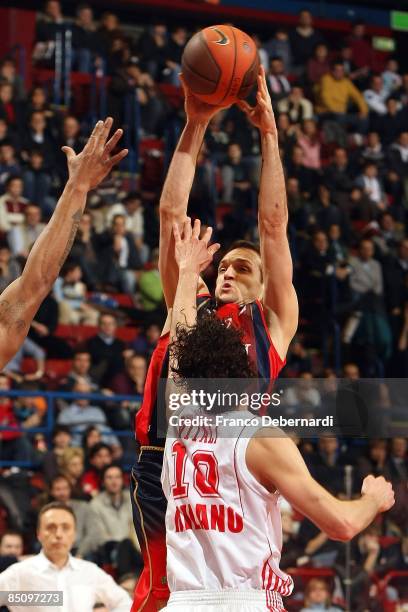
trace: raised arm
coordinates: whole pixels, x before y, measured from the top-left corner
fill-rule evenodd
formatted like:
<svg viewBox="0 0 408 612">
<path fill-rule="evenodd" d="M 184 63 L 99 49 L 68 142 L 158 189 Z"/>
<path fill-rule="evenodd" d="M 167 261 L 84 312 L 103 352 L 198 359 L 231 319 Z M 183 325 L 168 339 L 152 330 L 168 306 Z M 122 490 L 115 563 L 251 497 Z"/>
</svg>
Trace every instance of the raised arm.
<svg viewBox="0 0 408 612">
<path fill-rule="evenodd" d="M 183 232 L 181 236 L 178 224 L 173 224 L 173 232 L 175 243 L 175 260 L 178 270 L 178 280 L 174 302 L 171 315 L 170 334 L 170 341 L 175 339 L 180 325 L 188 327 L 192 327 L 196 323 L 197 317 L 196 296 L 200 275 L 210 264 L 215 253 L 221 246 L 217 243 L 208 246 L 212 233 L 212 228 L 208 227 L 203 237 L 200 239 L 201 222 L 196 218 L 192 229 L 190 220 L 188 217 L 183 225 Z M 171 370 L 171 359 L 170 361 L 169 373 Z"/>
<path fill-rule="evenodd" d="M 22 275 L 7 287 L 0 297 L 0 369 L 4 366 L 19 348 L 27 334 L 32 321 L 40 305 L 52 288 L 61 268 L 71 249 L 81 217 L 85 207 L 88 192 L 99 184 L 116 164 L 127 155 L 127 150 L 123 150 L 115 155 L 110 156 L 122 134 L 122 130 L 118 130 L 107 143 L 113 119 L 109 118 L 105 121 L 98 122 L 82 152 L 77 156 L 70 147 L 63 147 L 68 162 L 69 178 L 61 197 L 49 222 L 36 241 L 29 255 Z"/>
<path fill-rule="evenodd" d="M 174 255 L 173 223 L 181 225 L 185 222 L 189 197 L 194 178 L 197 159 L 209 121 L 220 109 L 200 101 L 189 91 L 187 86 L 183 84 L 185 96 L 185 110 L 187 117 L 187 121 L 173 156 L 167 175 L 160 200 L 160 223 L 159 268 L 166 304 L 169 309 L 173 306 L 178 280 L 178 269 Z"/>
<path fill-rule="evenodd" d="M 298 323 L 298 305 L 296 293 L 292 283 L 293 271 L 292 260 L 287 237 L 288 212 L 286 195 L 285 180 L 279 152 L 277 131 L 271 101 L 267 87 L 264 70 L 261 66 L 258 78 L 257 104 L 253 109 L 245 102 L 239 103 L 240 108 L 246 113 L 251 123 L 260 130 L 262 154 L 262 166 L 258 204 L 258 219 L 264 286 L 263 302 L 267 310 L 272 340 L 280 356 L 284 358 L 291 340 L 296 331 Z"/>
<path fill-rule="evenodd" d="M 394 504 L 394 493 L 391 484 L 386 482 L 383 477 L 367 476 L 363 482 L 361 499 L 351 501 L 340 501 L 334 497 L 312 478 L 300 453 L 293 441 L 286 437 L 277 437 L 277 432 L 271 432 L 271 437 L 254 437 L 248 444 L 246 459 L 248 467 L 257 480 L 269 491 L 277 490 L 300 512 L 307 517 L 322 531 L 334 540 L 347 541 L 364 529 L 372 522 L 378 513 L 388 511 Z"/>
</svg>

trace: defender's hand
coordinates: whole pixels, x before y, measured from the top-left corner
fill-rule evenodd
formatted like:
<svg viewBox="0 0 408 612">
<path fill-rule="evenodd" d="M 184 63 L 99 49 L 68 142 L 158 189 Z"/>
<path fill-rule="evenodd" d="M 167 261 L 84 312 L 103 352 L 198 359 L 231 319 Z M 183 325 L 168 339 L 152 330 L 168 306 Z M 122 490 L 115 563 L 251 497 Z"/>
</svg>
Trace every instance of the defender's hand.
<svg viewBox="0 0 408 612">
<path fill-rule="evenodd" d="M 173 226 L 173 230 L 175 242 L 175 257 L 180 270 L 189 270 L 198 274 L 207 268 L 211 262 L 216 251 L 220 248 L 220 244 L 216 243 L 208 246 L 212 233 L 212 228 L 208 227 L 202 238 L 200 239 L 201 222 L 196 218 L 193 229 L 191 226 L 191 219 L 187 218 L 183 226 L 183 235 L 181 236 L 179 228 L 176 222 Z"/>
<path fill-rule="evenodd" d="M 277 131 L 271 99 L 268 91 L 264 68 L 260 65 L 258 76 L 257 78 L 258 90 L 256 98 L 257 99 L 257 103 L 255 107 L 251 107 L 246 101 L 241 101 L 237 102 L 238 107 L 246 114 L 251 124 L 260 130 L 262 134 L 270 133 L 277 137 Z"/>
<path fill-rule="evenodd" d="M 76 154 L 73 149 L 67 146 L 62 147 L 62 151 L 66 153 L 69 173 L 69 180 L 75 183 L 76 188 L 86 191 L 96 188 L 108 174 L 114 166 L 120 162 L 127 154 L 128 150 L 124 149 L 112 156 L 111 155 L 123 133 L 123 130 L 118 129 L 108 142 L 107 140 L 114 120 L 110 117 L 103 121 L 98 121 L 90 137 L 81 153 Z"/>
</svg>

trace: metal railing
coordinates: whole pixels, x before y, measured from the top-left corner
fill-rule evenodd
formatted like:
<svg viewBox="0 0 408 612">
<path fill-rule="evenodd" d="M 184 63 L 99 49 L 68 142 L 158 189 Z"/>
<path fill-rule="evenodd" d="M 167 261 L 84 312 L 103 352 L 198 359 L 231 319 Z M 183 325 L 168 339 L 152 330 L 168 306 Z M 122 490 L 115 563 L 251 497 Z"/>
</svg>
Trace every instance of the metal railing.
<svg viewBox="0 0 408 612">
<path fill-rule="evenodd" d="M 98 393 L 81 394 L 72 392 L 31 390 L 27 391 L 19 390 L 8 390 L 6 391 L 0 391 L 0 397 L 13 398 L 29 397 L 33 398 L 41 397 L 46 400 L 47 406 L 43 425 L 39 427 L 28 428 L 4 426 L 0 426 L 0 431 L 20 432 L 30 436 L 40 433 L 45 435 L 48 444 L 51 444 L 53 430 L 57 422 L 55 404 L 56 400 L 70 400 L 71 402 L 80 399 L 88 399 L 98 403 L 107 402 L 115 403 L 124 401 L 139 402 L 143 399 L 141 395 L 109 395 Z M 16 467 L 29 468 L 34 467 L 34 463 L 25 461 L 6 461 L 1 458 L 1 438 L 0 440 L 0 467 Z M 124 437 L 133 438 L 134 432 L 130 429 L 126 429 L 116 430 L 112 429 L 109 433 L 118 437 Z M 75 427 L 72 427 L 72 433 L 75 434 Z"/>
</svg>

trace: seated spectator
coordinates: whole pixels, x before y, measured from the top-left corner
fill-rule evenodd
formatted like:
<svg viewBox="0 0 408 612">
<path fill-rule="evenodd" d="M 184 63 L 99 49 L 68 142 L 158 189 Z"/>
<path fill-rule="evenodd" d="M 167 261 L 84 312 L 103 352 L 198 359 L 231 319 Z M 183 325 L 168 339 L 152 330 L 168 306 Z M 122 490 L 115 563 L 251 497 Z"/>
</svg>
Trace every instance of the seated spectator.
<svg viewBox="0 0 408 612">
<path fill-rule="evenodd" d="M 408 170 L 408 130 L 404 130 L 399 136 L 396 142 L 392 144 L 388 152 L 388 161 L 390 169 L 402 177 L 407 176 Z"/>
<path fill-rule="evenodd" d="M 376 163 L 379 167 L 384 162 L 385 154 L 378 132 L 369 132 L 367 136 L 366 145 L 362 151 L 361 155 L 363 162 L 371 162 Z"/>
<path fill-rule="evenodd" d="M 64 449 L 59 461 L 60 473 L 67 479 L 70 484 L 73 498 L 88 501 L 90 500 L 90 496 L 84 493 L 81 486 L 81 478 L 84 472 L 84 454 L 82 448 L 69 447 Z"/>
<path fill-rule="evenodd" d="M 90 404 L 90 400 L 86 399 L 78 399 L 66 407 L 62 409 L 57 419 L 57 423 L 69 426 L 73 437 L 73 446 L 80 446 L 81 440 L 81 435 L 89 424 L 97 425 L 102 434 L 102 439 L 106 444 L 110 444 L 114 447 L 116 452 L 120 453 L 120 444 L 116 436 L 114 436 L 111 429 L 107 424 L 107 420 L 105 414 L 101 408 Z M 85 379 L 78 379 L 74 385 L 73 392 L 80 394 L 87 394 L 91 392 L 91 387 Z"/>
<path fill-rule="evenodd" d="M 361 240 L 359 247 L 358 257 L 350 257 L 350 264 L 352 268 L 352 272 L 350 278 L 350 284 L 352 289 L 355 293 L 359 302 L 365 294 L 369 294 L 372 300 L 373 294 L 382 297 L 383 293 L 383 278 L 380 263 L 373 258 L 374 254 L 374 246 L 372 240 Z"/>
<path fill-rule="evenodd" d="M 144 265 L 147 262 L 149 251 L 147 246 L 144 242 L 144 210 L 142 204 L 142 199 L 140 193 L 135 191 L 127 194 L 122 203 L 114 205 L 109 211 L 107 218 L 107 223 L 109 227 L 113 218 L 117 215 L 122 215 L 125 219 L 126 230 L 132 234 L 134 238 L 135 245 L 140 255 L 141 260 Z"/>
<path fill-rule="evenodd" d="M 395 222 L 394 218 L 390 212 L 383 212 L 378 220 L 378 226 L 375 230 L 374 234 L 372 238 L 376 249 L 379 260 L 383 263 L 391 256 L 394 257 L 397 255 L 397 248 L 404 236 L 404 234 Z"/>
<path fill-rule="evenodd" d="M 330 72 L 330 63 L 328 57 L 328 48 L 326 44 L 320 43 L 314 48 L 313 56 L 309 58 L 307 62 L 306 73 L 307 78 L 309 82 L 313 85 L 317 85 L 320 81 L 322 77 Z"/>
<path fill-rule="evenodd" d="M 321 166 L 321 157 L 320 153 L 321 149 L 320 140 L 316 122 L 312 119 L 305 119 L 302 124 L 302 128 L 298 136 L 297 143 L 303 152 L 303 166 L 312 170 L 320 170 Z"/>
<path fill-rule="evenodd" d="M 176 86 L 180 86 L 179 76 L 178 76 L 181 70 L 181 60 L 183 51 L 187 41 L 187 30 L 182 26 L 177 26 L 172 31 L 164 51 L 165 63 L 165 68 L 163 73 L 167 81 Z"/>
<path fill-rule="evenodd" d="M 204 142 L 205 142 L 206 149 L 211 158 L 218 163 L 223 162 L 226 157 L 229 143 L 229 137 L 223 127 L 222 123 L 225 112 L 221 111 L 214 116 L 210 121 L 206 133 Z"/>
<path fill-rule="evenodd" d="M 408 459 L 407 455 L 408 443 L 406 438 L 402 437 L 393 437 L 390 443 L 389 457 L 387 461 L 387 466 L 390 473 L 392 483 L 406 482 L 408 478 Z"/>
<path fill-rule="evenodd" d="M 59 117 L 51 107 L 46 88 L 42 86 L 35 86 L 31 91 L 28 102 L 26 106 L 26 123 L 28 123 L 32 114 L 35 112 L 42 112 L 50 126 L 52 133 L 58 127 Z"/>
<path fill-rule="evenodd" d="M 22 174 L 24 186 L 24 195 L 29 201 L 34 202 L 39 206 L 44 216 L 48 219 L 53 212 L 56 205 L 56 199 L 51 195 L 52 185 L 52 172 L 45 167 L 43 151 L 32 149 L 29 154 L 28 165 Z"/>
<path fill-rule="evenodd" d="M 137 58 L 131 57 L 128 62 L 113 75 L 109 88 L 108 108 L 120 126 L 125 119 L 124 112 L 125 109 L 124 102 L 125 97 L 133 98 L 136 91 L 139 106 L 139 110 L 141 118 L 142 134 L 147 135 L 157 135 L 162 129 L 162 124 L 166 111 L 166 104 L 158 92 L 155 84 L 149 73 L 143 71 Z"/>
<path fill-rule="evenodd" d="M 91 556 L 98 548 L 100 538 L 98 526 L 89 504 L 87 501 L 72 498 L 72 491 L 70 481 L 64 476 L 60 474 L 51 480 L 49 488 L 49 494 L 47 503 L 56 502 L 62 503 L 68 505 L 74 511 L 76 522 L 76 538 L 74 544 L 75 557 L 84 558 Z"/>
<path fill-rule="evenodd" d="M 340 50 L 340 59 L 343 63 L 345 74 L 361 91 L 366 86 L 367 78 L 369 71 L 367 67 L 358 67 L 355 62 L 353 56 L 353 50 L 351 46 L 345 42 L 342 46 Z"/>
<path fill-rule="evenodd" d="M 243 159 L 242 150 L 239 144 L 235 143 L 231 143 L 228 148 L 228 159 L 222 167 L 223 190 L 222 199 L 225 202 L 232 202 L 237 206 L 241 200 L 247 200 L 247 195 L 251 187 L 249 170 Z"/>
<path fill-rule="evenodd" d="M 404 72 L 406 73 L 402 75 L 402 81 L 401 86 L 397 92 L 396 95 L 397 99 L 398 99 L 404 107 L 408 104 L 408 72 Z"/>
<path fill-rule="evenodd" d="M 325 169 L 324 176 L 324 180 L 325 184 L 330 191 L 332 195 L 333 200 L 336 201 L 352 191 L 353 185 L 353 176 L 352 167 L 349 161 L 347 150 L 342 147 L 337 147 L 334 152 L 332 160 L 329 166 Z"/>
<path fill-rule="evenodd" d="M 323 486 L 336 495 L 344 491 L 344 466 L 346 462 L 346 458 L 340 447 L 338 439 L 334 436 L 323 435 L 318 441 L 318 445 L 317 454 L 310 457 L 309 464 L 310 469 L 314 476 Z"/>
<path fill-rule="evenodd" d="M 70 392 L 72 391 L 76 382 L 80 379 L 85 379 L 89 385 L 92 392 L 98 392 L 99 387 L 90 374 L 91 364 L 91 356 L 88 351 L 79 348 L 74 352 L 71 369 L 66 378 L 61 381 L 62 390 Z"/>
<path fill-rule="evenodd" d="M 305 155 L 304 150 L 300 145 L 294 145 L 290 158 L 286 160 L 286 169 L 289 177 L 298 179 L 300 192 L 302 193 L 305 198 L 309 198 L 315 188 L 316 170 L 312 169 L 304 164 L 304 159 Z"/>
<path fill-rule="evenodd" d="M 331 72 L 322 77 L 319 86 L 319 98 L 317 110 L 321 115 L 323 119 L 332 119 L 339 122 L 345 128 L 351 127 L 354 131 L 362 133 L 367 132 L 367 123 L 368 107 L 362 95 L 349 78 L 345 76 L 343 64 L 337 61 L 333 63 Z M 348 110 L 351 101 L 358 107 L 358 114 L 348 112 Z"/>
<path fill-rule="evenodd" d="M 111 12 L 108 11 L 102 14 L 99 27 L 97 31 L 97 36 L 98 48 L 103 58 L 109 62 L 109 58 L 113 51 L 115 40 L 126 38 L 120 24 L 118 16 Z"/>
<path fill-rule="evenodd" d="M 21 461 L 32 462 L 34 454 L 33 448 L 26 436 L 21 431 L 17 431 L 19 425 L 14 412 L 13 401 L 6 396 L 0 396 L 0 423 L 2 427 L 7 427 L 7 430 L 0 431 L 1 454 L 2 460 L 11 462 L 16 461 Z M 10 381 L 6 374 L 0 372 L 0 391 L 7 391 L 11 389 Z"/>
<path fill-rule="evenodd" d="M 160 326 L 156 323 L 152 323 L 147 325 L 144 330 L 139 333 L 133 341 L 129 344 L 129 348 L 135 353 L 139 355 L 143 355 L 149 360 L 156 346 L 161 334 L 161 330 Z"/>
<path fill-rule="evenodd" d="M 216 170 L 214 164 L 210 158 L 206 147 L 206 143 L 204 142 L 198 154 L 196 165 L 196 170 L 189 200 L 189 209 L 191 216 L 201 219 L 202 225 L 208 225 L 213 226 L 215 222 L 216 196 Z"/>
<path fill-rule="evenodd" d="M 21 267 L 17 260 L 12 256 L 9 248 L 6 244 L 0 245 L 0 293 L 13 281 L 20 276 L 21 272 Z"/>
<path fill-rule="evenodd" d="M 7 180 L 10 176 L 18 176 L 21 171 L 20 165 L 17 159 L 16 152 L 14 147 L 10 140 L 3 140 L 0 145 L 0 194 L 4 193 L 5 184 Z"/>
<path fill-rule="evenodd" d="M 21 76 L 17 73 L 16 64 L 14 60 L 6 57 L 1 63 L 0 68 L 0 83 L 7 83 L 11 85 L 13 89 L 13 99 L 17 102 L 22 102 L 25 98 L 25 91 L 24 82 Z"/>
<path fill-rule="evenodd" d="M 407 110 L 400 107 L 398 102 L 395 98 L 391 97 L 386 102 L 386 106 L 387 110 L 386 114 L 380 116 L 372 121 L 372 129 L 377 130 L 384 146 L 390 145 L 392 143 L 399 137 L 402 132 L 408 131 L 408 127 Z"/>
<path fill-rule="evenodd" d="M 85 284 L 90 290 L 94 290 L 100 285 L 100 277 L 99 270 L 100 264 L 97 254 L 95 232 L 92 223 L 92 215 L 86 211 L 82 216 L 70 255 L 73 261 L 79 263 L 82 271 Z"/>
<path fill-rule="evenodd" d="M 364 97 L 371 113 L 373 113 L 376 115 L 385 115 L 387 112 L 387 108 L 385 103 L 388 96 L 388 93 L 384 86 L 382 78 L 380 75 L 374 75 L 371 79 L 370 88 L 364 91 Z"/>
<path fill-rule="evenodd" d="M 32 395 L 34 396 L 23 396 L 15 399 L 14 411 L 21 428 L 28 430 L 35 427 L 40 427 L 47 410 L 47 403 L 44 397 Z M 20 385 L 19 390 L 32 391 L 38 390 L 38 385 L 31 383 L 27 383 Z"/>
<path fill-rule="evenodd" d="M 67 261 L 62 269 L 54 285 L 54 295 L 58 303 L 59 309 L 59 324 L 78 324 L 96 326 L 99 316 L 98 311 L 89 304 L 86 296 L 87 290 L 86 285 L 81 281 L 82 273 L 80 266 L 76 263 Z"/>
<path fill-rule="evenodd" d="M 386 90 L 388 96 L 398 91 L 402 83 L 402 78 L 399 72 L 399 65 L 397 60 L 393 57 L 389 57 L 386 62 L 384 70 L 381 75 L 382 76 L 384 89 Z"/>
<path fill-rule="evenodd" d="M 277 119 L 277 123 L 278 137 L 280 149 L 283 153 L 286 159 L 290 154 L 294 145 L 296 144 L 297 136 L 297 127 L 292 124 L 289 115 L 286 113 L 280 113 Z"/>
<path fill-rule="evenodd" d="M 47 484 L 50 484 L 53 479 L 58 475 L 61 467 L 61 459 L 65 450 L 71 446 L 72 438 L 69 428 L 67 426 L 57 425 L 54 429 L 52 435 L 52 449 L 46 452 L 42 459 L 42 470 Z"/>
<path fill-rule="evenodd" d="M 331 592 L 327 583 L 324 579 L 318 578 L 311 578 L 308 582 L 305 591 L 304 606 L 301 610 L 301 612 L 311 612 L 314 610 L 323 610 L 327 612 L 341 612 L 341 609 L 332 605 L 331 601 L 332 599 Z"/>
<path fill-rule="evenodd" d="M 358 481 L 358 486 L 360 486 L 365 477 L 371 474 L 376 477 L 383 476 L 386 480 L 390 480 L 391 476 L 387 464 L 387 441 L 382 439 L 374 439 L 369 441 L 368 449 L 365 454 L 360 456 L 357 461 L 357 472 L 356 476 Z"/>
<path fill-rule="evenodd" d="M 33 58 L 34 62 L 40 62 L 46 65 L 50 65 L 54 57 L 56 36 L 57 32 L 64 32 L 66 28 L 66 23 L 62 12 L 60 0 L 48 0 L 45 4 L 44 13 L 37 22 L 36 27 L 36 37 L 35 35 L 36 44 L 33 53 Z"/>
<path fill-rule="evenodd" d="M 382 184 L 378 177 L 378 169 L 375 163 L 371 162 L 367 162 L 364 166 L 363 173 L 356 178 L 356 185 L 361 188 L 364 192 L 376 205 L 379 210 L 385 210 L 388 205 L 385 192 Z"/>
<path fill-rule="evenodd" d="M 114 287 L 117 291 L 125 293 L 131 293 L 135 290 L 136 282 L 136 278 L 135 271 L 142 267 L 142 263 L 139 249 L 136 246 L 133 236 L 126 228 L 126 220 L 124 215 L 116 214 L 112 220 L 111 228 L 96 237 L 97 243 L 97 249 L 100 254 L 103 270 L 101 270 L 101 276 L 109 286 Z"/>
<path fill-rule="evenodd" d="M 98 50 L 98 36 L 96 32 L 96 26 L 93 15 L 93 8 L 88 4 L 84 3 L 77 6 L 76 13 L 76 19 L 72 29 L 72 44 L 74 52 L 74 70 L 84 73 L 90 73 L 93 71 L 95 55 Z"/>
<path fill-rule="evenodd" d="M 53 160 L 55 156 L 55 144 L 51 135 L 48 129 L 45 113 L 42 111 L 34 111 L 31 115 L 29 120 L 28 129 L 23 133 L 21 145 L 22 150 L 21 154 L 24 160 L 28 161 L 30 153 L 33 149 L 40 150 L 43 155 L 44 163 L 47 167 L 52 165 Z"/>
<path fill-rule="evenodd" d="M 304 96 L 303 89 L 300 85 L 294 84 L 288 97 L 282 100 L 278 104 L 278 111 L 287 113 L 289 115 L 290 119 L 293 124 L 300 124 L 307 120 L 313 119 L 313 104 Z"/>
<path fill-rule="evenodd" d="M 266 77 L 268 87 L 271 97 L 273 103 L 281 102 L 287 99 L 291 91 L 291 86 L 287 77 L 285 74 L 284 63 L 280 57 L 272 57 L 270 60 L 269 72 Z"/>
<path fill-rule="evenodd" d="M 0 574 L 11 565 L 19 561 L 23 554 L 23 539 L 22 535 L 19 531 L 11 530 L 7 530 L 1 534 L 0 539 Z"/>
<path fill-rule="evenodd" d="M 24 212 L 24 221 L 21 223 L 11 228 L 8 237 L 10 248 L 14 257 L 18 258 L 22 264 L 24 264 L 33 245 L 46 225 L 41 220 L 41 209 L 36 205 L 28 203 L 25 207 Z"/>
<path fill-rule="evenodd" d="M 326 232 L 328 231 L 331 226 L 335 224 L 341 227 L 346 236 L 348 235 L 350 231 L 348 219 L 344 212 L 337 206 L 333 202 L 331 198 L 331 193 L 325 184 L 320 184 L 318 188 L 318 196 L 315 203 L 315 216 L 318 227 Z"/>
<path fill-rule="evenodd" d="M 92 447 L 96 444 L 102 442 L 102 437 L 100 432 L 98 428 L 90 424 L 86 429 L 83 434 L 82 439 L 82 447 L 84 451 L 85 457 L 85 462 L 87 467 L 89 464 L 89 452 Z"/>
<path fill-rule="evenodd" d="M 133 534 L 132 509 L 129 496 L 124 490 L 124 481 L 122 469 L 118 466 L 106 466 L 103 475 L 103 481 L 104 491 L 95 496 L 89 505 L 98 525 L 100 533 L 100 543 L 104 549 L 103 554 L 109 559 L 114 559 L 118 576 L 122 576 L 131 572 L 137 572 L 141 564 L 140 546 L 135 547 L 135 540 Z"/>
<path fill-rule="evenodd" d="M 14 128 L 18 125 L 19 116 L 18 115 L 18 108 L 13 98 L 13 88 L 11 84 L 7 83 L 0 83 L 0 117 L 6 120 L 8 125 Z"/>
<path fill-rule="evenodd" d="M 355 63 L 358 68 L 364 68 L 368 71 L 372 69 L 373 59 L 373 49 L 366 37 L 366 24 L 361 21 L 357 21 L 353 26 L 351 35 L 347 38 L 347 44 L 350 46 Z"/>
<path fill-rule="evenodd" d="M 106 386 L 112 376 L 123 369 L 123 352 L 126 347 L 124 342 L 116 337 L 117 322 L 113 315 L 102 313 L 99 318 L 99 331 L 97 335 L 90 338 L 87 343 L 86 350 L 90 353 L 92 361 L 92 370 L 96 379 L 102 386 Z"/>
<path fill-rule="evenodd" d="M 29 332 L 29 338 L 45 350 L 48 358 L 63 359 L 69 359 L 72 355 L 72 350 L 69 344 L 64 340 L 54 334 L 57 328 L 58 322 L 58 304 L 53 296 L 50 293 L 43 301 L 32 322 Z"/>
<path fill-rule="evenodd" d="M 312 55 L 317 45 L 323 42 L 323 38 L 321 34 L 313 28 L 313 17 L 310 11 L 306 9 L 302 9 L 299 14 L 299 19 L 298 26 L 290 31 L 290 43 L 293 56 L 293 62 L 295 66 L 295 71 L 300 74 L 303 72 L 305 63 Z"/>
<path fill-rule="evenodd" d="M 10 176 L 5 183 L 5 193 L 0 198 L 0 232 L 8 232 L 12 227 L 24 223 L 24 211 L 29 201 L 23 197 L 23 183 L 21 178 L 16 176 Z"/>
<path fill-rule="evenodd" d="M 167 51 L 167 26 L 163 23 L 157 23 L 150 28 L 145 29 L 138 42 L 137 49 L 141 60 L 146 67 L 146 70 L 155 81 L 159 81 L 163 70 L 164 70 Z"/>
<path fill-rule="evenodd" d="M 117 374 L 112 380 L 110 384 L 110 388 L 115 394 L 122 395 L 130 395 L 134 394 L 139 395 L 143 395 L 144 385 L 146 377 L 147 367 L 147 361 L 145 356 L 136 354 L 127 358 L 125 362 L 125 371 Z"/>
<path fill-rule="evenodd" d="M 24 341 L 20 348 L 11 360 L 4 366 L 3 371 L 8 373 L 8 374 L 15 382 L 20 383 L 24 380 L 27 381 L 34 381 L 39 380 L 43 377 L 45 370 L 45 351 L 28 337 Z M 35 361 L 36 368 L 35 372 L 23 374 L 22 370 L 23 360 L 25 357 L 29 357 Z"/>
<path fill-rule="evenodd" d="M 65 154 L 61 150 L 62 146 L 68 146 L 72 148 L 76 154 L 78 153 L 83 149 L 84 143 L 81 133 L 81 128 L 78 119 L 72 115 L 66 115 L 63 120 L 61 133 L 58 138 L 58 150 L 56 153 L 56 157 L 55 162 L 57 173 L 60 179 L 61 183 L 65 183 L 68 178 L 68 173 Z"/>
<path fill-rule="evenodd" d="M 0 117 L 0 145 L 11 142 L 14 144 L 11 138 L 11 133 L 9 129 L 9 126 L 5 118 Z"/>
<path fill-rule="evenodd" d="M 81 479 L 81 485 L 84 492 L 94 498 L 100 491 L 102 486 L 102 475 L 105 468 L 113 463 L 113 455 L 111 447 L 101 441 L 93 445 L 88 452 L 88 457 L 89 467 L 84 473 Z"/>
<path fill-rule="evenodd" d="M 288 34 L 286 30 L 278 27 L 275 32 L 273 37 L 263 46 L 269 58 L 274 57 L 278 57 L 282 60 L 284 67 L 284 73 L 291 73 L 292 61 L 292 56 L 291 47 Z M 264 67 L 266 72 L 269 67 L 269 62 Z"/>
</svg>

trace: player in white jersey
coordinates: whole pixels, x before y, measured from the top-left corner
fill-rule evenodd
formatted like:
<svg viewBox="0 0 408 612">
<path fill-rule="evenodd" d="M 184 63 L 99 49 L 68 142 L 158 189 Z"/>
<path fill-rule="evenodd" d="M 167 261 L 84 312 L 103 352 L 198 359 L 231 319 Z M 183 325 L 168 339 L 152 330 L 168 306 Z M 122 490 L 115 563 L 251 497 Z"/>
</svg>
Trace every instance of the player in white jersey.
<svg viewBox="0 0 408 612">
<path fill-rule="evenodd" d="M 340 501 L 331 495 L 312 478 L 295 444 L 281 433 L 244 423 L 254 415 L 238 407 L 228 412 L 219 407 L 206 421 L 192 422 L 190 418 L 200 416 L 191 405 L 170 419 L 171 428 L 166 442 L 162 481 L 168 504 L 166 517 L 168 582 L 171 594 L 166 610 L 177 612 L 236 612 L 284 611 L 282 597 L 292 592 L 293 580 L 279 569 L 282 534 L 278 498 L 281 493 L 293 506 L 310 519 L 332 539 L 347 541 L 369 525 L 378 513 L 388 510 L 394 503 L 393 487 L 381 477 L 369 476 L 364 480 L 360 499 L 353 501 Z M 218 245 L 208 246 L 211 229 L 199 240 L 200 224 L 196 222 L 192 231 L 189 220 L 183 227 L 183 238 L 175 226 L 176 257 L 179 267 L 179 281 L 172 315 L 169 376 L 177 379 L 190 392 L 193 378 L 219 378 L 252 378 L 254 374 L 238 331 L 228 327 L 213 314 L 197 320 L 195 296 L 200 272 L 209 264 Z M 235 421 L 235 430 L 230 426 Z"/>
</svg>

